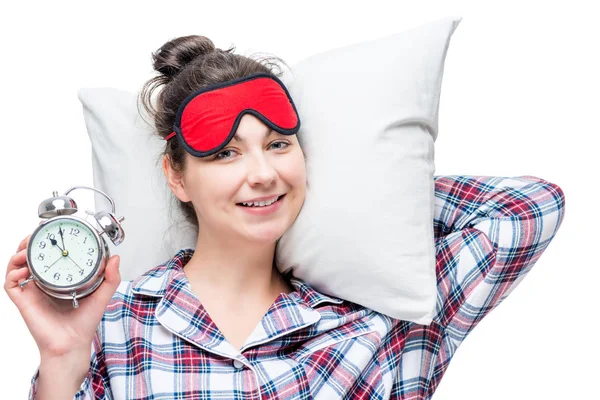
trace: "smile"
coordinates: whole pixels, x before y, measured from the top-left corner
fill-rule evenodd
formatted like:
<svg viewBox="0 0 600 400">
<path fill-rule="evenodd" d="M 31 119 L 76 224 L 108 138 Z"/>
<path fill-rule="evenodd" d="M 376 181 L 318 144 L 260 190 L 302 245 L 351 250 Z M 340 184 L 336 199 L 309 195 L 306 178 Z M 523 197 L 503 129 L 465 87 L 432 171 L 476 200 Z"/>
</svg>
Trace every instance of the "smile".
<svg viewBox="0 0 600 400">
<path fill-rule="evenodd" d="M 241 207 L 245 212 L 255 215 L 267 215 L 276 212 L 281 206 L 285 197 L 285 194 L 272 201 L 273 200 L 263 202 L 253 203 L 250 206 L 249 203 L 239 203 L 235 206 Z"/>
<path fill-rule="evenodd" d="M 263 206 L 267 206 L 272 204 L 280 198 L 282 196 L 276 196 L 271 199 L 263 201 L 247 202 L 242 202 L 241 205 L 248 206 L 258 206 L 262 207 Z"/>
</svg>

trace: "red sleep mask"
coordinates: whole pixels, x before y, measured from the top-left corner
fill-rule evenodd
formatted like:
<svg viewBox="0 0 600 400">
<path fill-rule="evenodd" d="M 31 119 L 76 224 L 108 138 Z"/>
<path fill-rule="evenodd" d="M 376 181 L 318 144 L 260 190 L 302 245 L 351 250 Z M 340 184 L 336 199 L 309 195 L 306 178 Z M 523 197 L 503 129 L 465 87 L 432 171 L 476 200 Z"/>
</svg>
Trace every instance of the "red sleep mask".
<svg viewBox="0 0 600 400">
<path fill-rule="evenodd" d="M 244 77 L 209 86 L 194 92 L 185 99 L 178 109 L 175 122 L 173 127 L 174 131 L 164 139 L 168 140 L 176 135 L 187 152 L 197 157 L 204 157 L 215 153 L 225 147 L 234 136 L 240 121 L 244 114 L 248 113 L 255 116 L 272 129 L 282 134 L 289 135 L 296 134 L 300 127 L 300 121 L 297 111 L 289 93 L 283 83 L 277 77 L 262 73 Z"/>
</svg>

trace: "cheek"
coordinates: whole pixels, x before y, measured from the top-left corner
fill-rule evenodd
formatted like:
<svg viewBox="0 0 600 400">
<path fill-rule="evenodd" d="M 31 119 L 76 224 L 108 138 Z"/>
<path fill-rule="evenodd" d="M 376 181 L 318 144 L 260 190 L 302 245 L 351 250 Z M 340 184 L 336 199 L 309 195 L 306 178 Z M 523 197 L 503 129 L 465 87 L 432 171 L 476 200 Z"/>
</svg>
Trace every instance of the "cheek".
<svg viewBox="0 0 600 400">
<path fill-rule="evenodd" d="M 287 180 L 299 190 L 306 185 L 306 167 L 303 155 L 300 151 L 293 154 L 293 158 L 285 164 L 284 169 L 284 173 Z"/>
<path fill-rule="evenodd" d="M 200 174 L 196 178 L 195 191 L 194 195 L 197 200 L 197 206 L 202 209 L 212 209 L 216 207 L 220 207 L 225 203 L 230 203 L 234 197 L 235 191 L 235 185 L 231 184 L 232 180 L 227 175 L 226 171 L 211 171 L 207 170 Z"/>
<path fill-rule="evenodd" d="M 306 193 L 306 189 L 307 183 L 306 178 L 306 167 L 301 154 L 300 158 L 286 165 L 281 177 L 290 185 L 294 195 L 293 201 L 299 206 L 303 203 Z"/>
</svg>

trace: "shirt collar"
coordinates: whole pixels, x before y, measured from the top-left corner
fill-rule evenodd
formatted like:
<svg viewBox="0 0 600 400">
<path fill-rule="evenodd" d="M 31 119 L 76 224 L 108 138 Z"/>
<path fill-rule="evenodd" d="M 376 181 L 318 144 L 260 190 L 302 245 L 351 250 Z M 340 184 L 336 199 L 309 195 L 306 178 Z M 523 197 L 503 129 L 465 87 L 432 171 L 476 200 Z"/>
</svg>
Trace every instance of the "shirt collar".
<svg viewBox="0 0 600 400">
<path fill-rule="evenodd" d="M 170 283 L 176 278 L 183 279 L 187 282 L 187 278 L 183 272 L 183 268 L 192 257 L 195 250 L 190 248 L 186 248 L 181 250 L 175 254 L 173 258 L 141 275 L 132 282 L 132 290 L 134 293 L 156 297 L 163 297 Z M 313 308 L 322 303 L 329 303 L 341 304 L 344 300 L 319 292 L 309 284 L 303 280 L 290 275 L 289 280 L 295 290 L 294 294 L 308 307 Z"/>
<path fill-rule="evenodd" d="M 314 307 L 327 302 L 341 304 L 344 300 L 318 292 L 310 285 L 302 280 L 290 275 L 288 280 L 296 290 L 289 294 L 281 293 L 252 332 L 240 350 L 235 349 L 224 337 L 192 291 L 183 268 L 194 254 L 194 249 L 187 248 L 181 250 L 171 259 L 147 272 L 132 282 L 132 293 L 160 298 L 154 314 L 159 322 L 175 334 L 188 341 L 213 353 L 234 358 L 240 357 L 240 353 L 249 347 L 269 341 L 317 323 L 322 316 Z M 298 335 L 297 340 L 302 340 L 302 335 Z"/>
</svg>

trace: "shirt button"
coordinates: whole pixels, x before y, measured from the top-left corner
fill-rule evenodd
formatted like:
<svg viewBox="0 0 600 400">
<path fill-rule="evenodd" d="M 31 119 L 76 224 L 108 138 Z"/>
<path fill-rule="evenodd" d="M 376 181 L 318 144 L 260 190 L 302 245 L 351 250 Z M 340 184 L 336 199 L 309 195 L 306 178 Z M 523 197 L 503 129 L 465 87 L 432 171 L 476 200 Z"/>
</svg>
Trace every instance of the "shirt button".
<svg viewBox="0 0 600 400">
<path fill-rule="evenodd" d="M 236 369 L 240 369 L 243 368 L 244 364 L 240 361 L 236 359 L 236 360 L 233 361 L 233 365 Z"/>
</svg>

